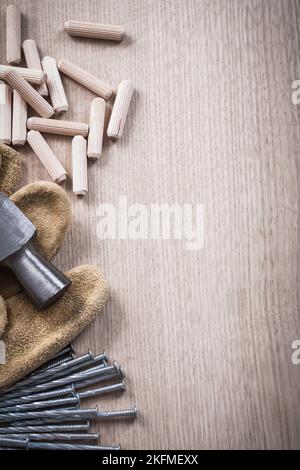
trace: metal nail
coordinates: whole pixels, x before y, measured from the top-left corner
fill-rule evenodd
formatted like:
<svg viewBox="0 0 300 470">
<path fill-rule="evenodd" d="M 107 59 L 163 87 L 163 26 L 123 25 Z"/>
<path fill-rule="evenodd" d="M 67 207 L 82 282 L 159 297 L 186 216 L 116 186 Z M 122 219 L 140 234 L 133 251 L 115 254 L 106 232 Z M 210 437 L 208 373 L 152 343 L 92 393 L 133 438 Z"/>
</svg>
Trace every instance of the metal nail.
<svg viewBox="0 0 300 470">
<path fill-rule="evenodd" d="M 3 423 L 19 420 L 17 421 L 36 419 L 46 420 L 50 419 L 75 421 L 79 419 L 90 419 L 101 420 L 125 418 L 136 418 L 137 414 L 137 409 L 135 405 L 132 409 L 108 411 L 98 411 L 97 406 L 96 408 L 72 410 L 73 409 L 51 410 L 36 411 L 32 412 L 6 413 L 0 413 L 0 422 Z"/>
<path fill-rule="evenodd" d="M 96 445 L 74 444 L 67 444 L 39 442 L 29 442 L 28 445 L 28 449 L 62 450 L 98 450 L 117 451 L 121 449 L 121 447 L 119 446 L 108 446 Z"/>
<path fill-rule="evenodd" d="M 51 410 L 21 412 L 17 413 L 0 413 L 0 423 L 6 422 L 34 419 L 60 419 L 71 420 L 71 421 L 79 419 L 92 419 L 97 417 L 97 408 L 92 408 L 88 409 L 81 409 L 75 410 L 71 409 Z"/>
<path fill-rule="evenodd" d="M 57 407 L 65 407 L 65 405 L 80 405 L 80 399 L 78 394 L 73 395 L 75 396 L 70 397 L 54 399 L 55 400 L 45 400 L 11 406 L 1 408 L 0 411 L 1 413 L 16 412 L 21 412 L 29 410 L 31 411 L 45 408 L 47 409 Z"/>
<path fill-rule="evenodd" d="M 80 372 L 63 377 L 49 381 L 44 383 L 32 385 L 24 390 L 22 389 L 13 391 L 6 395 L 6 398 L 14 398 L 20 396 L 24 394 L 31 394 L 44 391 L 55 388 L 67 385 L 79 381 L 97 376 L 100 376 L 108 374 L 112 372 L 116 372 L 116 367 L 115 363 L 114 365 L 105 367 L 101 366 L 94 367 Z"/>
<path fill-rule="evenodd" d="M 76 358 L 69 356 L 68 357 L 60 359 L 57 359 L 50 362 L 44 366 L 40 369 L 38 370 L 42 370 L 51 369 L 60 365 L 64 363 L 70 362 L 71 361 Z"/>
<path fill-rule="evenodd" d="M 46 418 L 42 419 L 33 419 L 23 420 L 23 419 L 19 421 L 18 420 L 7 423 L 9 427 L 32 426 L 39 426 L 58 425 L 62 423 L 62 420 L 59 418 Z M 63 420 L 63 424 L 66 425 L 85 423 L 87 421 L 83 418 L 81 419 L 67 420 L 69 419 Z"/>
<path fill-rule="evenodd" d="M 29 385 L 50 381 L 52 376 L 57 376 L 58 378 L 60 374 L 81 368 L 88 365 L 96 363 L 90 350 L 88 353 L 84 355 L 62 364 L 54 368 L 47 369 L 32 376 L 24 379 L 19 382 L 13 386 L 6 390 L 6 396 L 9 397 L 11 392 L 20 389 Z"/>
<path fill-rule="evenodd" d="M 38 425 L 34 426 L 18 426 L 0 427 L 0 434 L 8 434 L 13 433 L 11 434 L 22 433 L 56 433 L 84 431 L 89 431 L 89 420 L 80 424 L 58 424 L 39 426 Z"/>
<path fill-rule="evenodd" d="M 71 343 L 66 347 L 64 348 L 55 355 L 54 358 L 56 359 L 61 356 L 63 355 L 70 354 L 76 355 L 76 353 L 74 348 L 72 344 Z"/>
<path fill-rule="evenodd" d="M 125 418 L 136 418 L 137 416 L 137 407 L 135 406 L 131 409 L 123 410 L 107 411 L 103 411 L 97 412 L 97 420 L 103 420 Z"/>
<path fill-rule="evenodd" d="M 29 440 L 25 438 L 20 439 L 14 438 L 8 438 L 0 436 L 0 447 L 6 447 L 19 448 L 26 449 L 28 448 Z"/>
<path fill-rule="evenodd" d="M 104 375 L 97 377 L 98 376 L 88 379 L 84 379 L 74 384 L 75 390 L 81 389 L 91 385 L 96 385 L 94 384 L 105 382 L 113 379 L 116 378 L 122 377 L 117 369 L 116 371 L 110 374 Z"/>
<path fill-rule="evenodd" d="M 99 432 L 95 433 L 73 433 L 75 434 L 67 433 L 21 433 L 23 434 L 7 433 L 6 438 L 26 438 L 32 441 L 86 441 L 90 441 L 94 440 L 98 441 L 99 437 Z"/>
<path fill-rule="evenodd" d="M 55 373 L 57 373 L 61 371 L 68 370 L 73 367 L 77 366 L 81 366 L 83 367 L 89 364 L 87 363 L 93 364 L 95 359 L 91 351 L 89 349 L 87 353 L 83 355 L 67 361 L 61 361 L 61 359 L 59 364 L 59 360 L 54 363 L 54 361 L 50 367 L 49 366 L 43 371 L 42 375 L 40 374 L 36 375 L 35 377 L 37 381 L 45 376 L 50 376 Z"/>
<path fill-rule="evenodd" d="M 46 400 L 62 396 L 69 395 L 74 395 L 75 391 L 73 385 L 71 385 L 64 387 L 52 390 L 45 392 L 29 395 L 21 396 L 14 398 L 8 398 L 5 400 L 1 401 L 0 406 L 0 413 L 3 407 L 12 406 L 30 402 L 37 401 Z"/>
<path fill-rule="evenodd" d="M 17 412 L 32 411 L 45 408 L 48 409 L 62 406 L 75 404 L 80 405 L 80 400 L 86 398 L 93 397 L 118 391 L 125 390 L 125 383 L 123 380 L 121 383 L 113 384 L 106 386 L 82 392 L 74 393 L 72 397 L 61 398 L 50 400 L 33 401 L 28 403 L 23 403 L 5 407 L 0 407 L 0 413 Z"/>
<path fill-rule="evenodd" d="M 53 363 L 60 361 L 65 362 L 69 360 L 76 358 L 76 353 L 72 345 L 70 345 L 62 350 L 54 356 L 54 357 L 47 361 L 34 371 L 34 373 L 42 370 L 52 366 Z"/>
<path fill-rule="evenodd" d="M 120 383 L 114 384 L 94 389 L 78 393 L 80 399 L 87 398 L 110 393 L 118 391 L 125 390 L 125 382 L 123 381 Z"/>
<path fill-rule="evenodd" d="M 75 358 L 71 356 L 66 356 L 68 357 L 59 358 L 55 360 L 52 360 L 44 364 L 26 376 L 26 379 L 29 378 L 33 377 L 40 373 L 45 371 L 51 368 L 56 367 L 61 364 L 69 362 Z"/>
<path fill-rule="evenodd" d="M 76 383 L 75 387 L 72 385 L 65 387 L 51 390 L 48 392 L 44 392 L 21 397 L 12 398 L 2 402 L 0 408 L 0 412 L 14 411 L 14 409 L 7 409 L 10 408 L 15 408 L 15 411 L 21 411 L 26 409 L 44 407 L 43 405 L 39 406 L 39 402 L 41 402 L 47 406 L 60 406 L 61 403 L 75 403 L 75 401 L 69 399 L 65 402 L 54 400 L 56 398 L 67 395 L 72 395 L 72 397 L 79 395 L 80 399 L 111 393 L 122 390 L 125 390 L 125 382 L 114 384 L 82 392 L 75 392 L 75 389 L 78 390 L 87 386 L 97 383 L 110 380 L 119 376 L 119 372 L 115 372 L 112 374 L 104 375 L 104 376 Z M 30 406 L 24 406 L 22 405 L 32 405 Z"/>
</svg>

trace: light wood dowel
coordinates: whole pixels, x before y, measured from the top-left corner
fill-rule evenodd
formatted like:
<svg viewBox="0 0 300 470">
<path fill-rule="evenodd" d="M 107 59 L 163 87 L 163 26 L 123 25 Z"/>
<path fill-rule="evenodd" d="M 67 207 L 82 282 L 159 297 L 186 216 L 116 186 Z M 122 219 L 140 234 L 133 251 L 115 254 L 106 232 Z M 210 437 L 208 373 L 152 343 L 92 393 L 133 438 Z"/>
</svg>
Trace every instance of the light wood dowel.
<svg viewBox="0 0 300 470">
<path fill-rule="evenodd" d="M 30 130 L 36 130 L 45 133 L 60 135 L 71 136 L 81 135 L 85 137 L 88 135 L 89 128 L 88 124 L 80 122 L 62 120 L 52 119 L 48 119 L 36 117 L 32 117 L 27 120 L 27 128 Z"/>
<path fill-rule="evenodd" d="M 45 71 L 28 68 L 9 66 L 11 65 L 0 65 L 0 79 L 4 79 L 4 77 L 5 73 L 11 70 L 15 71 L 16 72 L 27 81 L 32 84 L 36 85 L 40 85 L 46 81 L 46 76 Z"/>
<path fill-rule="evenodd" d="M 67 172 L 57 158 L 41 134 L 37 131 L 30 130 L 27 135 L 27 140 L 29 144 L 51 177 L 55 182 L 59 184 L 66 180 Z"/>
<path fill-rule="evenodd" d="M 67 60 L 59 60 L 58 67 L 60 71 L 71 78 L 92 91 L 96 94 L 105 99 L 105 100 L 109 100 L 114 90 L 108 85 L 81 68 Z"/>
<path fill-rule="evenodd" d="M 90 127 L 88 141 L 88 150 L 87 154 L 89 159 L 98 159 L 101 155 L 102 151 L 103 131 L 104 127 L 105 111 L 105 101 L 101 98 L 94 98 L 91 104 L 90 115 Z"/>
<path fill-rule="evenodd" d="M 42 59 L 42 66 L 47 76 L 47 84 L 52 103 L 55 113 L 59 114 L 68 111 L 69 107 L 65 92 L 57 66 L 56 61 L 53 57 L 47 56 Z"/>
<path fill-rule="evenodd" d="M 128 79 L 119 84 L 115 101 L 112 112 L 107 131 L 107 136 L 113 140 L 117 140 L 121 138 L 123 131 L 131 100 L 134 88 L 132 83 Z"/>
<path fill-rule="evenodd" d="M 42 70 L 42 68 L 39 53 L 35 41 L 31 39 L 28 39 L 23 42 L 23 49 L 26 61 L 28 67 L 38 70 Z M 37 90 L 42 96 L 48 96 L 48 89 L 46 83 L 42 83 Z"/>
<path fill-rule="evenodd" d="M 54 114 L 54 110 L 51 105 L 47 102 L 45 100 L 28 82 L 14 71 L 10 71 L 5 73 L 4 78 L 7 83 L 13 88 L 17 90 L 19 93 L 32 108 L 39 114 L 43 117 L 48 118 Z"/>
<path fill-rule="evenodd" d="M 86 144 L 86 140 L 81 136 L 75 136 L 72 141 L 72 160 L 73 182 L 73 192 L 78 196 L 82 196 L 86 194 L 88 190 L 87 173 L 87 165 Z"/>
<path fill-rule="evenodd" d="M 0 80 L 0 143 L 11 145 L 11 127 L 12 105 L 12 91 L 10 87 L 4 82 Z"/>
<path fill-rule="evenodd" d="M 120 41 L 123 39 L 125 34 L 124 27 L 120 25 L 115 25 L 90 22 L 70 20 L 65 23 L 64 28 L 68 33 L 73 36 L 84 37 L 107 40 Z"/>
<path fill-rule="evenodd" d="M 6 18 L 7 22 L 6 26 L 7 28 L 6 33 L 6 49 L 7 61 L 9 64 L 20 63 L 21 59 L 21 14 L 19 10 L 15 5 L 12 4 L 7 7 L 7 13 Z"/>
<path fill-rule="evenodd" d="M 12 144 L 15 146 L 23 146 L 26 142 L 27 132 L 27 128 L 26 124 L 27 120 L 27 104 L 26 102 L 17 91 L 18 90 L 13 90 L 13 107 L 12 130 Z"/>
</svg>

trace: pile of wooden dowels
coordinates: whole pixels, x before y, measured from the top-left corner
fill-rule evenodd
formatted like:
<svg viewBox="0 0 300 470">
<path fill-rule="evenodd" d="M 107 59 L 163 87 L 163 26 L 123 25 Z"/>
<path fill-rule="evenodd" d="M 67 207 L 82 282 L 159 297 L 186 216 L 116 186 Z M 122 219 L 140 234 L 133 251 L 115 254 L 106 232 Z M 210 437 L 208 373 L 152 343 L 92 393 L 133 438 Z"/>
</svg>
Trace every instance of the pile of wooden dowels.
<svg viewBox="0 0 300 470">
<path fill-rule="evenodd" d="M 35 40 L 27 39 L 22 44 L 21 31 L 21 13 L 15 5 L 8 5 L 7 10 L 7 65 L 0 65 L 0 143 L 22 147 L 27 141 L 53 180 L 60 184 L 66 180 L 67 172 L 44 138 L 43 133 L 59 134 L 73 137 L 72 144 L 72 166 L 73 192 L 77 195 L 84 195 L 88 192 L 87 159 L 98 159 L 102 153 L 102 144 L 104 131 L 105 103 L 113 97 L 114 91 L 112 87 L 68 60 L 61 60 L 57 63 L 55 58 L 46 56 L 41 61 Z M 68 100 L 65 93 L 60 74 L 61 72 L 98 95 L 91 103 L 89 124 L 51 118 L 55 115 L 60 115 L 69 109 Z M 118 86 L 112 111 L 106 133 L 111 140 L 118 140 L 122 135 L 133 91 L 133 84 L 125 79 Z M 70 35 L 104 40 L 121 41 L 125 35 L 123 26 L 77 21 L 65 22 L 64 30 Z M 21 62 L 21 53 L 22 47 L 28 68 L 14 66 Z M 27 118 L 27 104 L 40 116 Z M 51 103 L 45 100 L 49 96 Z"/>
<path fill-rule="evenodd" d="M 115 362 L 110 366 L 105 352 L 94 357 L 90 351 L 84 355 L 76 357 L 72 346 L 70 345 L 57 354 L 53 359 L 5 391 L 0 397 L 0 448 L 46 449 L 85 450 L 120 450 L 120 445 L 99 445 L 99 433 L 90 432 L 90 421 L 100 421 L 120 419 L 134 419 L 137 414 L 136 406 L 128 410 L 100 411 L 96 408 L 80 408 L 83 399 L 102 396 L 109 393 L 122 392 L 125 388 L 124 375 L 122 369 Z M 94 384 L 97 388 L 89 388 Z"/>
</svg>

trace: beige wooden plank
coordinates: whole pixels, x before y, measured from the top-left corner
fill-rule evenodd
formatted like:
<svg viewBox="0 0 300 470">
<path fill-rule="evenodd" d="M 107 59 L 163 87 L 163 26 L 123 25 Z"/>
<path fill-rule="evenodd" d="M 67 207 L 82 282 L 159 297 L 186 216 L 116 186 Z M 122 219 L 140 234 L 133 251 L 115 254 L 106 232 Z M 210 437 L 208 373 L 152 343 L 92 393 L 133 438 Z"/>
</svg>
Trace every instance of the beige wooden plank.
<svg viewBox="0 0 300 470">
<path fill-rule="evenodd" d="M 105 348 L 110 356 L 123 364 L 128 377 L 128 391 L 117 399 L 113 396 L 100 398 L 99 406 L 103 409 L 137 404 L 142 414 L 136 423 L 108 423 L 100 426 L 104 443 L 120 443 L 125 448 L 300 448 L 300 368 L 291 363 L 291 342 L 300 337 L 299 314 L 299 181 L 299 109 L 291 101 L 291 83 L 299 78 L 299 1 L 283 0 L 121 0 L 17 0 L 16 4 L 25 18 L 22 39 L 33 38 L 42 54 L 70 60 L 115 87 L 125 78 L 133 82 L 135 89 L 122 139 L 115 144 L 104 139 L 103 156 L 89 167 L 89 193 L 82 201 L 73 196 L 71 181 L 66 185 L 74 213 L 73 226 L 56 260 L 60 268 L 67 268 L 84 263 L 96 263 L 104 272 L 111 286 L 111 298 L 104 313 L 76 341 L 80 350 Z M 100 240 L 96 237 L 97 208 L 102 201 L 118 205 L 120 195 L 126 195 L 129 203 L 205 203 L 205 247 L 202 251 L 188 252 L 180 241 Z M 63 24 L 70 18 L 124 25 L 126 36 L 120 44 L 68 37 Z M 88 122 L 92 93 L 63 75 L 63 81 L 70 108 L 63 119 Z M 48 135 L 47 141 L 69 173 L 71 169 L 71 143 L 68 137 Z M 23 183 L 49 177 L 27 147 Z M 5 58 L 5 28 L 1 22 L 0 49 L 2 63 Z M 9 0 L 0 4 L 2 23 Z"/>
</svg>

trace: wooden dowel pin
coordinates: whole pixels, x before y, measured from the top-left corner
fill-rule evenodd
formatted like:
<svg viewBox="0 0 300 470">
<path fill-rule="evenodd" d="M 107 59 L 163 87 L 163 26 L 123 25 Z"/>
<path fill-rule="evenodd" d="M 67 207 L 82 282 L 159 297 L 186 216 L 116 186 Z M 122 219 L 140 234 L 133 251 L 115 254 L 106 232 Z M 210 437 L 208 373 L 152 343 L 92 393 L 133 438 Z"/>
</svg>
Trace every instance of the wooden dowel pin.
<svg viewBox="0 0 300 470">
<path fill-rule="evenodd" d="M 16 90 L 13 90 L 13 108 L 12 131 L 12 144 L 15 146 L 21 146 L 26 143 L 27 131 L 27 103 Z"/>
<path fill-rule="evenodd" d="M 59 114 L 67 111 L 69 108 L 68 102 L 65 93 L 59 72 L 57 67 L 56 60 L 52 57 L 47 56 L 42 59 L 42 66 L 47 76 L 47 84 L 52 103 L 55 113 Z"/>
<path fill-rule="evenodd" d="M 88 189 L 87 174 L 87 165 L 86 144 L 86 140 L 81 136 L 75 136 L 72 141 L 72 161 L 73 183 L 73 192 L 78 196 L 82 196 L 86 194 Z"/>
<path fill-rule="evenodd" d="M 24 54 L 26 61 L 28 67 L 34 69 L 38 70 L 42 70 L 42 68 L 38 51 L 37 46 L 34 40 L 30 39 L 28 39 L 23 42 L 23 48 Z M 44 96 L 48 96 L 48 91 L 46 83 L 42 83 L 37 90 L 40 95 Z"/>
<path fill-rule="evenodd" d="M 0 143 L 11 145 L 11 127 L 12 105 L 12 91 L 10 87 L 4 82 L 0 80 Z"/>
<path fill-rule="evenodd" d="M 58 69 L 63 73 L 87 88 L 106 100 L 109 100 L 114 90 L 108 85 L 102 81 L 92 75 L 83 69 L 72 63 L 66 60 L 60 60 L 58 64 Z"/>
<path fill-rule="evenodd" d="M 11 70 L 15 71 L 16 72 L 27 81 L 32 84 L 39 85 L 45 82 L 46 80 L 46 76 L 45 71 L 28 68 L 17 67 L 6 65 L 0 65 L 0 79 L 4 79 L 4 77 L 5 73 Z"/>
<path fill-rule="evenodd" d="M 131 100 L 134 88 L 132 83 L 126 79 L 119 84 L 115 101 L 112 111 L 109 123 L 107 130 L 107 136 L 113 140 L 117 140 L 121 138 L 123 131 Z"/>
<path fill-rule="evenodd" d="M 104 127 L 105 111 L 105 101 L 101 98 L 94 98 L 91 104 L 90 115 L 90 127 L 88 141 L 88 150 L 87 152 L 88 158 L 94 159 L 98 159 L 101 155 L 102 151 L 103 131 Z"/>
<path fill-rule="evenodd" d="M 54 109 L 52 107 L 26 80 L 19 75 L 15 71 L 11 70 L 11 71 L 5 73 L 4 76 L 5 81 L 13 88 L 17 90 L 22 97 L 40 116 L 47 118 L 51 117 L 54 113 Z"/>
<path fill-rule="evenodd" d="M 31 130 L 27 135 L 27 140 L 29 144 L 51 177 L 55 182 L 59 184 L 66 180 L 67 172 L 57 158 L 45 140 L 39 132 Z"/>
<path fill-rule="evenodd" d="M 70 20 L 65 23 L 64 28 L 71 36 L 85 37 L 99 39 L 118 41 L 121 41 L 124 37 L 125 32 L 123 26 L 119 25 L 104 24 L 100 23 L 80 21 Z"/>
<path fill-rule="evenodd" d="M 21 13 L 15 5 L 11 4 L 12 5 L 8 5 L 6 13 L 7 26 L 6 35 L 6 48 L 7 62 L 10 64 L 20 63 L 21 59 Z"/>
<path fill-rule="evenodd" d="M 60 135 L 71 136 L 81 135 L 85 137 L 88 135 L 89 127 L 86 123 L 71 121 L 41 118 L 37 117 L 32 117 L 27 120 L 27 128 L 30 130 L 36 130 L 45 133 Z"/>
</svg>

